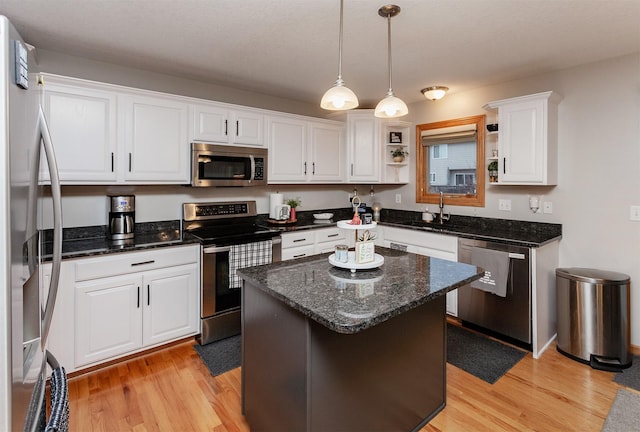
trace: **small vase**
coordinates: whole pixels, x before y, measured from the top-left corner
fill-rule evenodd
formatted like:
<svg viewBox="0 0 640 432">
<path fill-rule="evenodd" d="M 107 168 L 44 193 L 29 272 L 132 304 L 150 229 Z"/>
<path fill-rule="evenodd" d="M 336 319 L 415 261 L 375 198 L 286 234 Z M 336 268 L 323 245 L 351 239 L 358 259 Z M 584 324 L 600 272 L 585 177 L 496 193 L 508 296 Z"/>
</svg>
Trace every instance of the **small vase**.
<svg viewBox="0 0 640 432">
<path fill-rule="evenodd" d="M 393 161 L 397 163 L 403 162 L 404 160 L 404 156 L 395 156 L 394 158 L 393 156 Z"/>
<path fill-rule="evenodd" d="M 296 209 L 292 207 L 290 210 L 290 221 L 295 221 L 296 219 Z"/>
</svg>

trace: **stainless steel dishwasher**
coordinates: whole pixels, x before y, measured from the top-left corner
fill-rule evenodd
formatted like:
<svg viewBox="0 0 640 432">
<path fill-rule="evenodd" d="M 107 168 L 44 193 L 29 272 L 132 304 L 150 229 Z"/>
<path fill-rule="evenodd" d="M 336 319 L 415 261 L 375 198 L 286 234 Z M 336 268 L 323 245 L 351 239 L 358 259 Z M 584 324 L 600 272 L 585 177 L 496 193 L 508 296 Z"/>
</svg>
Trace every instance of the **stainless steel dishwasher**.
<svg viewBox="0 0 640 432">
<path fill-rule="evenodd" d="M 530 269 L 530 248 L 488 241 L 460 238 L 458 244 L 458 258 L 460 262 L 472 264 L 472 254 L 473 248 L 489 249 L 508 253 L 509 262 L 505 297 L 488 292 L 466 285 L 458 289 L 458 318 L 462 320 L 463 324 L 481 330 L 488 330 L 488 333 L 531 350 L 532 346 L 531 276 Z"/>
</svg>

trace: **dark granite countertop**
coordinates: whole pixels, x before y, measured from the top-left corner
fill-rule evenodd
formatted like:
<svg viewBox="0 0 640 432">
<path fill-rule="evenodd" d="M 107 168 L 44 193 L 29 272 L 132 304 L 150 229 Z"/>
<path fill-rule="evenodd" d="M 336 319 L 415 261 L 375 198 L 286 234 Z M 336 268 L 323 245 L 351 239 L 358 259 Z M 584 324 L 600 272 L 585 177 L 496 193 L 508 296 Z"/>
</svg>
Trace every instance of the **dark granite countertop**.
<svg viewBox="0 0 640 432">
<path fill-rule="evenodd" d="M 357 333 L 405 312 L 481 277 L 484 271 L 474 266 L 376 246 L 376 253 L 384 257 L 385 262 L 378 269 L 360 270 L 354 273 L 332 266 L 328 260 L 329 253 L 300 259 L 241 269 L 237 271 L 244 279 L 308 317 L 336 332 L 348 334 Z"/>
<path fill-rule="evenodd" d="M 550 242 L 560 240 L 562 236 L 562 224 L 545 223 L 455 215 L 452 215 L 450 220 L 441 225 L 437 220 L 429 223 L 421 221 L 421 212 L 387 209 L 382 209 L 379 225 L 392 226 L 460 237 L 506 243 L 527 247 L 539 247 Z M 283 232 L 290 232 L 334 226 L 338 220 L 352 219 L 353 213 L 349 208 L 297 212 L 297 223 L 285 226 L 271 226 L 279 229 Z M 314 221 L 313 213 L 334 213 L 334 216 L 330 222 L 322 222 Z"/>
<path fill-rule="evenodd" d="M 78 258 L 123 252 L 128 252 L 163 247 L 176 246 L 184 244 L 196 244 L 200 242 L 188 233 L 183 233 L 180 228 L 180 221 L 165 221 L 157 222 L 136 224 L 135 237 L 130 241 L 122 242 L 112 241 L 109 236 L 107 226 L 95 226 L 75 228 L 64 228 L 63 235 L 62 259 Z M 45 238 L 43 259 L 46 261 L 51 259 L 52 251 L 52 231 L 47 229 L 44 233 Z"/>
</svg>

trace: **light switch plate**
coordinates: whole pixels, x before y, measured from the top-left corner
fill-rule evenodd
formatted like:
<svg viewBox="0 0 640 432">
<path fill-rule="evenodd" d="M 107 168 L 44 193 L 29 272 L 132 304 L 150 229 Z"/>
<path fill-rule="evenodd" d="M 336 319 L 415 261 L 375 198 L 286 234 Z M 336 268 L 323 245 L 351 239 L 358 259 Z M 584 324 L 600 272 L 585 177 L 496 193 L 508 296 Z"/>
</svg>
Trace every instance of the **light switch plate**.
<svg viewBox="0 0 640 432">
<path fill-rule="evenodd" d="M 638 205 L 633 205 L 631 206 L 630 207 L 630 220 L 635 221 L 640 221 L 640 206 Z"/>
<path fill-rule="evenodd" d="M 401 194 L 396 194 L 395 197 L 395 203 L 401 203 Z"/>
<path fill-rule="evenodd" d="M 543 203 L 543 213 L 548 214 L 552 214 L 553 212 L 553 206 L 552 202 L 548 201 L 547 201 Z"/>
<path fill-rule="evenodd" d="M 506 211 L 511 211 L 511 200 L 505 199 L 499 199 L 499 210 Z"/>
</svg>

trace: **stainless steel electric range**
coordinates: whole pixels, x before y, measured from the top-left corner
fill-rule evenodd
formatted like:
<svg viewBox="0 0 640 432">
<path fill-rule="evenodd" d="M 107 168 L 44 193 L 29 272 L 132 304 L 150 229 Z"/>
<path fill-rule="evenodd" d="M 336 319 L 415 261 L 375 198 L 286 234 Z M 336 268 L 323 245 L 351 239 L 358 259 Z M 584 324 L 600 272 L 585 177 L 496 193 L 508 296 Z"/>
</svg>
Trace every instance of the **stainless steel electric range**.
<svg viewBox="0 0 640 432">
<path fill-rule="evenodd" d="M 279 231 L 259 224 L 257 216 L 255 201 L 236 201 L 232 202 L 200 203 L 183 203 L 183 230 L 198 238 L 202 245 L 201 276 L 201 334 L 197 341 L 203 345 L 238 334 L 241 330 L 240 321 L 241 291 L 242 281 L 236 273 L 236 269 L 275 262 L 281 260 L 281 239 Z"/>
</svg>

